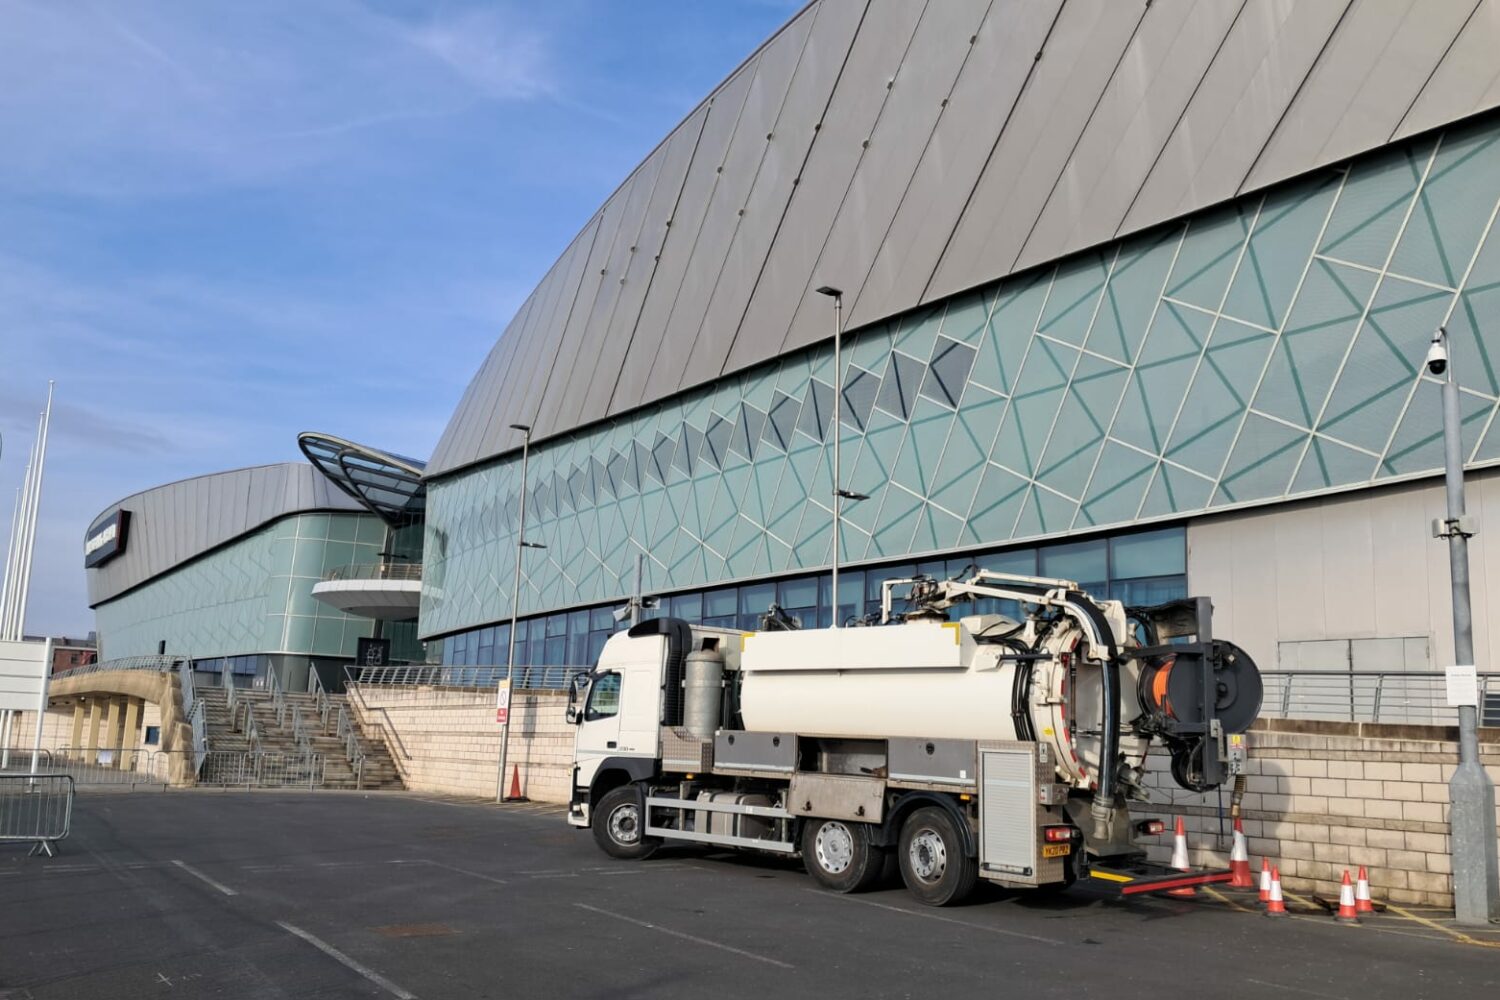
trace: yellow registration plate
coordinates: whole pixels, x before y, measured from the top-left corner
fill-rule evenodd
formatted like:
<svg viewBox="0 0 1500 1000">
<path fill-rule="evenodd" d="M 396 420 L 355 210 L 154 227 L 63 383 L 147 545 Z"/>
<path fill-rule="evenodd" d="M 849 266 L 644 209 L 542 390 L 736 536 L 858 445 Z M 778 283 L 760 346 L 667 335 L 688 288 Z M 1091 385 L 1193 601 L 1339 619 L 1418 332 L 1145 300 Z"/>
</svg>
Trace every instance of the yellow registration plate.
<svg viewBox="0 0 1500 1000">
<path fill-rule="evenodd" d="M 1071 853 L 1071 844 L 1047 844 L 1042 846 L 1042 856 L 1045 858 L 1051 858 L 1067 856 Z"/>
</svg>

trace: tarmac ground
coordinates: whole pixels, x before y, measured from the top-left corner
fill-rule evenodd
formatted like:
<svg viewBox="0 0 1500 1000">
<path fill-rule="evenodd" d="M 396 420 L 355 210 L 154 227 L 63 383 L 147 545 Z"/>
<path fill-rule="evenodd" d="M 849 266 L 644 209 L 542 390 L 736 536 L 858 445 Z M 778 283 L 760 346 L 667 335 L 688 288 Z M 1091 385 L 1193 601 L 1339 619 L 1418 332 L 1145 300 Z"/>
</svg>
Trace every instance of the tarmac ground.
<svg viewBox="0 0 1500 1000">
<path fill-rule="evenodd" d="M 84 792 L 77 795 L 71 833 L 55 858 L 27 857 L 25 845 L 0 843 L 0 1000 L 106 1000 L 222 998 L 587 998 L 946 997 L 1320 997 L 1328 1000 L 1491 997 L 1500 995 L 1500 933 L 1458 930 L 1442 914 L 1392 909 L 1358 927 L 1340 926 L 1311 900 L 1290 898 L 1291 919 L 1265 919 L 1249 898 L 1220 890 L 1189 900 L 1119 897 L 1078 888 L 1050 897 L 983 886 L 969 905 L 945 909 L 924 908 L 897 886 L 850 897 L 823 892 L 794 861 L 675 847 L 644 862 L 615 861 L 598 852 L 587 832 L 567 827 L 561 806 L 495 804 L 401 793 Z"/>
</svg>

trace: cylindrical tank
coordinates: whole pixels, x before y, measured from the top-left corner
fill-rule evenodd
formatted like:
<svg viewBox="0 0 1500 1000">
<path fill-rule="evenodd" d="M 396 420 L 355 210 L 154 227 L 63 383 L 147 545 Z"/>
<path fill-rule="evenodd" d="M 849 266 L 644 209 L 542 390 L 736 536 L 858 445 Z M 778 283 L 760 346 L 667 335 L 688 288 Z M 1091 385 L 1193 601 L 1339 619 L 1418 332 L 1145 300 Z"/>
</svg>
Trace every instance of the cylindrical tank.
<svg viewBox="0 0 1500 1000">
<path fill-rule="evenodd" d="M 718 650 L 694 650 L 686 658 L 684 672 L 684 726 L 691 735 L 703 739 L 712 738 L 719 726 L 722 698 L 722 683 L 724 671 L 724 658 Z"/>
</svg>

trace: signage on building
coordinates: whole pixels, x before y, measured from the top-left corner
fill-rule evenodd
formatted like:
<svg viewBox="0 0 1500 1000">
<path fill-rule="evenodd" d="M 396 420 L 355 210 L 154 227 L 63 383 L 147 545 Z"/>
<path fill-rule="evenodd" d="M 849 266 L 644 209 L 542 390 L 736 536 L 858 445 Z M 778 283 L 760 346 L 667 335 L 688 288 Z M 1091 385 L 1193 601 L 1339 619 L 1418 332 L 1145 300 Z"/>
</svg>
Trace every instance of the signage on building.
<svg viewBox="0 0 1500 1000">
<path fill-rule="evenodd" d="M 390 639 L 361 637 L 357 641 L 357 647 L 356 658 L 359 665 L 367 667 L 383 667 L 389 665 L 390 655 Z"/>
<path fill-rule="evenodd" d="M 91 526 L 86 537 L 84 551 L 86 568 L 94 568 L 102 565 L 123 552 L 126 546 L 131 513 L 128 509 L 118 509 Z"/>
<path fill-rule="evenodd" d="M 508 678 L 499 682 L 497 697 L 496 724 L 507 725 L 510 703 L 511 683 Z"/>
</svg>

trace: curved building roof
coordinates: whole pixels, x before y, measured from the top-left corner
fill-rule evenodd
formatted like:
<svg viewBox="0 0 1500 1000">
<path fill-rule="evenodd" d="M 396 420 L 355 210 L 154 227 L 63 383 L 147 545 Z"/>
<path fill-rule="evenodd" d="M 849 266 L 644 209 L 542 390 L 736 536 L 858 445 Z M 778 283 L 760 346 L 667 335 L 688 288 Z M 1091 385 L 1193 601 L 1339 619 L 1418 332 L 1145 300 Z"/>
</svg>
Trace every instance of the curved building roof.
<svg viewBox="0 0 1500 1000">
<path fill-rule="evenodd" d="M 95 606 L 261 526 L 293 513 L 320 511 L 364 511 L 364 506 L 338 489 L 313 466 L 299 462 L 259 466 L 199 476 L 141 491 L 110 505 L 91 524 L 84 539 L 91 539 L 121 510 L 130 512 L 122 550 L 108 561 L 86 569 L 89 606 Z"/>
<path fill-rule="evenodd" d="M 421 478 L 426 464 L 418 460 L 357 444 L 335 436 L 313 432 L 302 432 L 298 438 L 299 447 L 307 458 L 343 492 L 392 525 L 408 524 L 420 519 L 424 513 L 426 490 Z"/>
<path fill-rule="evenodd" d="M 431 478 L 520 447 L 519 422 L 545 438 L 634 408 L 831 336 L 831 314 L 816 286 L 842 288 L 850 327 L 873 323 L 912 307 L 1155 224 L 1500 104 L 1492 53 L 1500 48 L 1500 0 L 1432 4 L 1414 0 L 1154 0 L 931 0 L 818 0 L 802 10 L 687 116 L 590 219 L 519 310 L 469 386 L 425 470 Z"/>
</svg>

